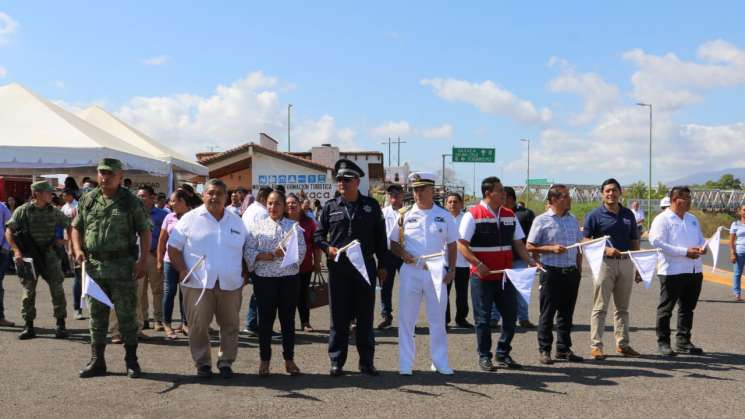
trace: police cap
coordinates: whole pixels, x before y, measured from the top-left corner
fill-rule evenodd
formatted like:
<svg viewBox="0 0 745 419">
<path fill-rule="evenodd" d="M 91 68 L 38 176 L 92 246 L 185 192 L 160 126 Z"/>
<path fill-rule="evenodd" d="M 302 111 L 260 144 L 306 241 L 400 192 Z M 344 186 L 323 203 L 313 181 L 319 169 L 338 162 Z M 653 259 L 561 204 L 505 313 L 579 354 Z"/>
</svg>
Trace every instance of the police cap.
<svg viewBox="0 0 745 419">
<path fill-rule="evenodd" d="M 339 159 L 335 164 L 334 168 L 337 178 L 343 177 L 348 178 L 359 178 L 364 177 L 364 173 L 361 168 L 352 161 L 348 159 Z"/>
</svg>

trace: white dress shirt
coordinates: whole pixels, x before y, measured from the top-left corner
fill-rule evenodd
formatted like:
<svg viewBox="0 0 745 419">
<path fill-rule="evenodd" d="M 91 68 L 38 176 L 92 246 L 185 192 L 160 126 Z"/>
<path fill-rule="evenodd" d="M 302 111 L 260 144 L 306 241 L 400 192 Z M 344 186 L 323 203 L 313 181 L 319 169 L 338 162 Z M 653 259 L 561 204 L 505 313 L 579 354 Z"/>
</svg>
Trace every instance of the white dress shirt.
<svg viewBox="0 0 745 419">
<path fill-rule="evenodd" d="M 188 270 L 193 267 L 200 257 L 205 256 L 204 264 L 195 270 L 195 274 L 183 286 L 194 288 L 202 288 L 201 279 L 207 274 L 207 281 L 206 288 L 212 289 L 219 279 L 221 289 L 227 291 L 235 290 L 243 286 L 242 269 L 242 263 L 244 251 L 248 238 L 248 233 L 241 219 L 229 211 L 225 211 L 222 217 L 218 222 L 209 212 L 204 205 L 184 214 L 169 235 L 168 246 L 181 250 Z"/>
<path fill-rule="evenodd" d="M 447 245 L 458 241 L 458 232 L 453 217 L 444 209 L 436 205 L 429 209 L 420 209 L 415 203 L 412 208 L 403 215 L 404 241 L 403 246 L 408 253 L 415 257 L 432 254 L 442 251 L 447 251 Z M 399 242 L 399 234 L 400 228 L 396 222 L 388 237 L 390 241 Z M 447 252 L 445 257 L 447 259 Z"/>
<path fill-rule="evenodd" d="M 469 210 L 463 214 L 459 227 L 460 239 L 470 242 L 475 232 L 476 223 Z M 513 241 L 517 240 L 521 240 L 525 238 L 525 235 L 520 224 L 517 220 L 515 216 L 510 217 L 502 217 L 501 220 L 503 220 L 506 224 L 513 223 L 515 227 L 513 237 Z M 499 220 L 500 218 L 483 200 L 478 204 L 490 211 L 493 216 Z"/>
<path fill-rule="evenodd" d="M 383 216 L 385 221 L 386 229 L 386 237 L 390 236 L 391 231 L 396 224 L 399 216 L 398 210 L 394 209 L 393 207 L 389 205 L 382 209 Z M 388 248 L 390 251 L 390 240 L 387 241 Z"/>
<path fill-rule="evenodd" d="M 254 201 L 251 205 L 248 206 L 246 210 L 243 214 L 242 219 L 246 229 L 251 232 L 251 227 L 261 220 L 268 217 L 268 212 L 267 208 L 258 201 Z"/>
<path fill-rule="evenodd" d="M 62 210 L 63 214 L 69 218 L 74 218 L 77 214 L 78 202 L 77 200 L 73 200 L 72 202 L 66 203 L 61 207 L 61 212 Z"/>
<path fill-rule="evenodd" d="M 649 240 L 651 245 L 662 250 L 662 259 L 657 273 L 661 275 L 674 275 L 686 273 L 701 273 L 703 268 L 702 258 L 692 259 L 686 257 L 688 248 L 703 246 L 705 242 L 698 219 L 693 215 L 687 212 L 682 219 L 668 208 L 653 219 L 649 233 Z"/>
</svg>

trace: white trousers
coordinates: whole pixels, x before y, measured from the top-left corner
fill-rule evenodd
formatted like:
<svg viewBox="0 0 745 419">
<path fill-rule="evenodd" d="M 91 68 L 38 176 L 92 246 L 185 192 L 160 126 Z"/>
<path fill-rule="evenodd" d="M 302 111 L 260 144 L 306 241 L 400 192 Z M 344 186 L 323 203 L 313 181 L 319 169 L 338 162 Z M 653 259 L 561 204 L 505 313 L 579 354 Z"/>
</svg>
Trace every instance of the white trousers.
<svg viewBox="0 0 745 419">
<path fill-rule="evenodd" d="M 447 304 L 447 289 L 445 284 L 441 283 L 441 301 L 437 300 L 434 285 L 429 271 L 417 268 L 408 264 L 404 264 L 399 273 L 399 317 L 398 321 L 399 357 L 399 365 L 400 371 L 411 371 L 414 363 L 416 350 L 414 336 L 416 323 L 421 302 L 424 298 L 427 319 L 429 326 L 430 347 L 432 362 L 438 370 L 445 370 L 449 369 L 447 341 L 447 334 L 445 326 L 445 315 Z"/>
</svg>

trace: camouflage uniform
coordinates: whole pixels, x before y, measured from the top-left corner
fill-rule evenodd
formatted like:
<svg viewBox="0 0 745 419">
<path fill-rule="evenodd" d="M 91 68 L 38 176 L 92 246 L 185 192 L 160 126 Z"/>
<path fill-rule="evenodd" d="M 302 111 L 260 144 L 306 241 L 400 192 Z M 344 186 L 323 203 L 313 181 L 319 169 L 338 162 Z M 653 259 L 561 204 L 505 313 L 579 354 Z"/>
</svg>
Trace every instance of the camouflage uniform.
<svg viewBox="0 0 745 419">
<path fill-rule="evenodd" d="M 85 266 L 86 272 L 109 296 L 114 305 L 119 323 L 119 328 L 125 345 L 136 345 L 138 328 L 136 320 L 137 296 L 137 282 L 133 277 L 134 264 L 138 254 L 136 241 L 138 233 L 142 233 L 151 228 L 150 220 L 141 201 L 127 189 L 120 187 L 114 197 L 110 199 L 105 197 L 98 187 L 82 197 L 78 207 L 78 215 L 71 225 L 80 232 L 87 259 Z M 105 345 L 110 313 L 109 307 L 93 299 L 87 298 L 91 314 L 90 323 L 91 345 Z"/>
<path fill-rule="evenodd" d="M 67 228 L 70 220 L 59 210 L 50 204 L 42 208 L 38 208 L 32 203 L 27 203 L 16 209 L 6 227 L 15 232 L 23 228 L 27 222 L 29 234 L 44 259 L 35 263 L 36 278 L 28 271 L 20 278 L 23 289 L 21 314 L 26 323 L 33 322 L 36 317 L 35 303 L 38 274 L 48 283 L 53 304 L 54 316 L 58 321 L 66 319 L 66 301 L 63 286 L 64 277 L 61 266 L 61 261 L 52 247 L 55 240 L 57 227 Z"/>
</svg>

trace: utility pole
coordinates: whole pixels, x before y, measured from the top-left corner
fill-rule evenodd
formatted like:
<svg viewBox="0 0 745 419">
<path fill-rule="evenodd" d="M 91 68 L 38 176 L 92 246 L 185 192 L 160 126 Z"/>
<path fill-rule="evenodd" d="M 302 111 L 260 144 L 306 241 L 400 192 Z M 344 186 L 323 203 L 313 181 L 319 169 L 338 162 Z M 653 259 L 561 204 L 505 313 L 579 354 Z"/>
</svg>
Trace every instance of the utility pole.
<svg viewBox="0 0 745 419">
<path fill-rule="evenodd" d="M 388 137 L 388 141 L 386 143 L 385 141 L 380 144 L 384 144 L 382 145 L 388 144 L 388 166 L 390 169 L 391 165 L 391 139 L 392 138 Z"/>
<path fill-rule="evenodd" d="M 445 165 L 445 161 L 446 157 L 451 156 L 453 155 L 451 154 L 442 154 L 442 181 L 443 191 L 445 190 L 446 180 Z"/>
<path fill-rule="evenodd" d="M 649 107 L 649 162 L 648 185 L 647 208 L 647 214 L 645 217 L 647 224 L 647 232 L 650 228 L 651 217 L 652 211 L 651 205 L 652 189 L 652 140 L 653 118 L 653 104 L 641 103 L 641 102 L 636 105 L 643 107 Z"/>
<path fill-rule="evenodd" d="M 530 180 L 530 142 L 532 142 L 528 139 L 520 139 L 521 142 L 526 142 L 527 144 L 527 171 L 525 195 L 526 205 L 530 198 L 529 192 Z"/>
<path fill-rule="evenodd" d="M 291 109 L 293 105 L 292 104 L 288 104 L 287 118 L 288 118 L 287 124 L 287 128 L 288 132 L 287 131 L 288 150 L 288 154 L 291 150 L 291 140 L 290 136 L 291 122 Z"/>
<path fill-rule="evenodd" d="M 397 166 L 400 167 L 400 146 L 402 143 L 406 143 L 406 141 L 401 141 L 400 137 L 398 137 L 397 140 L 392 143 L 397 144 Z"/>
</svg>

